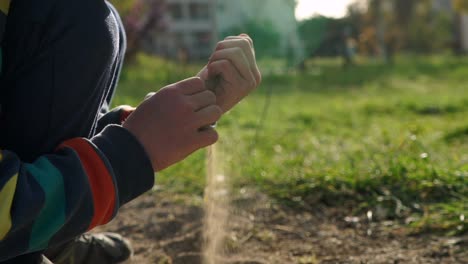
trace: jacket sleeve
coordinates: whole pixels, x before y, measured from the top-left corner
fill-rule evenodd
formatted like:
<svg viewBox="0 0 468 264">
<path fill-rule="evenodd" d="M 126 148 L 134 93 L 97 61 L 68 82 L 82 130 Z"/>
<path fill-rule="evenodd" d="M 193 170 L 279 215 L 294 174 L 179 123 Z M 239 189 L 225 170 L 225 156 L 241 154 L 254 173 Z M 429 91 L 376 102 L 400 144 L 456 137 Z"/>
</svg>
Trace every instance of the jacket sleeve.
<svg viewBox="0 0 468 264">
<path fill-rule="evenodd" d="M 108 108 L 104 107 L 103 106 L 97 125 L 96 131 L 101 131 L 107 126 L 113 124 L 119 125 L 123 123 L 127 118 L 135 109 L 135 108 L 127 105 L 123 105 L 115 108 L 109 111 L 105 110 Z"/>
<path fill-rule="evenodd" d="M 40 157 L 32 163 L 22 163 L 14 153 L 7 150 L 0 150 L 0 262 L 19 255 L 44 249 L 70 239 L 95 227 L 109 222 L 116 214 L 120 206 L 153 187 L 154 175 L 151 165 L 143 148 L 130 132 L 119 126 L 107 126 L 102 132 L 90 140 L 77 138 L 63 142 L 54 153 Z"/>
</svg>

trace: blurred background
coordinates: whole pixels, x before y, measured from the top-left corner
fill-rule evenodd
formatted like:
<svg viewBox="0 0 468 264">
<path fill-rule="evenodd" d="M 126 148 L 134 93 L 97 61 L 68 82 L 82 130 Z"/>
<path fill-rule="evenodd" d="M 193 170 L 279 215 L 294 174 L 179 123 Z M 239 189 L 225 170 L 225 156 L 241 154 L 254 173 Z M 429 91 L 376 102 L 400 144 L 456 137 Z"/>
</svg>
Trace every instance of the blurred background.
<svg viewBox="0 0 468 264">
<path fill-rule="evenodd" d="M 257 46 L 258 58 L 282 58 L 288 61 L 288 66 L 297 66 L 305 60 L 316 57 L 342 57 L 350 64 L 354 56 L 359 55 L 384 58 L 389 63 L 397 53 L 437 54 L 451 52 L 455 54 L 461 54 L 468 51 L 468 15 L 463 14 L 468 7 L 467 1 L 459 0 L 426 0 L 416 1 L 394 0 L 341 0 L 322 3 L 312 0 L 257 0 L 253 1 L 241 0 L 237 1 L 219 0 L 117 0 L 113 1 L 121 13 L 128 33 L 128 55 L 132 56 L 139 52 L 143 52 L 169 59 L 188 61 L 206 60 L 216 43 L 226 36 L 246 32 L 252 35 Z"/>
<path fill-rule="evenodd" d="M 339 208 L 344 214 L 402 225 L 414 231 L 457 235 L 466 234 L 468 227 L 465 217 L 468 213 L 468 32 L 468 0 L 339 0 L 333 1 L 289 0 L 112 0 L 121 13 L 128 35 L 128 46 L 126 62 L 114 104 L 138 104 L 147 93 L 197 73 L 208 59 L 217 42 L 227 36 L 248 33 L 254 40 L 259 64 L 264 76 L 264 82 L 250 97 L 229 113 L 219 123 L 220 139 L 220 161 L 233 186 L 233 196 L 240 195 L 250 188 L 267 194 L 278 202 L 303 210 L 320 205 Z M 198 152 L 183 162 L 157 175 L 156 192 L 202 195 L 205 184 L 205 164 L 203 152 Z"/>
</svg>

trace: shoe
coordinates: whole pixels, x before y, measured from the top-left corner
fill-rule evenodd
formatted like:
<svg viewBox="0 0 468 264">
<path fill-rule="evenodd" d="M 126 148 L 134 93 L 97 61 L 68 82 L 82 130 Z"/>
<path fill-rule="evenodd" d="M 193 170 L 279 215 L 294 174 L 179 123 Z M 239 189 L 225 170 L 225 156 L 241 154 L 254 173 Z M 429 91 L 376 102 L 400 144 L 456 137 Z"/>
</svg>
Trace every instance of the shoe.
<svg viewBox="0 0 468 264">
<path fill-rule="evenodd" d="M 133 254 L 133 250 L 129 241 L 118 234 L 114 233 L 86 233 L 56 248 L 48 249 L 44 254 L 52 263 L 57 264 L 112 264 L 124 262 L 130 258 Z"/>
</svg>

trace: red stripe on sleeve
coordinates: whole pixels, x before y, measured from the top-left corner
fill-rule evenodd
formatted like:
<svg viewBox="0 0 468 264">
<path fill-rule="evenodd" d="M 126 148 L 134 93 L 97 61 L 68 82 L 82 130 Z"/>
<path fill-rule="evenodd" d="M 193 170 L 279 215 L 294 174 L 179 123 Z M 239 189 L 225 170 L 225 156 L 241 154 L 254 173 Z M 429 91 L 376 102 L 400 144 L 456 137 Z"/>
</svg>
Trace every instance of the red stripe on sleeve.
<svg viewBox="0 0 468 264">
<path fill-rule="evenodd" d="M 89 230 L 99 225 L 105 224 L 110 221 L 114 211 L 116 198 L 113 180 L 106 166 L 98 154 L 86 139 L 76 138 L 64 142 L 60 147 L 69 147 L 75 150 L 79 156 L 88 178 L 92 192 L 94 205 L 94 216 L 87 230 Z"/>
</svg>

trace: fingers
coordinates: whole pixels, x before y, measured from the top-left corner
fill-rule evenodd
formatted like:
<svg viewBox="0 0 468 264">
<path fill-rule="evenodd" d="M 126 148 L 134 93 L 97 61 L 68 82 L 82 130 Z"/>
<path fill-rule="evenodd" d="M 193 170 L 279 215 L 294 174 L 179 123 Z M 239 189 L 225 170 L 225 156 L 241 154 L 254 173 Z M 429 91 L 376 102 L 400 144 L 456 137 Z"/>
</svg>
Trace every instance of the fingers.
<svg viewBox="0 0 468 264">
<path fill-rule="evenodd" d="M 217 122 L 221 117 L 223 113 L 221 109 L 216 103 L 217 99 L 216 95 L 212 91 L 208 90 L 204 90 L 204 91 L 191 95 L 187 97 L 187 101 L 191 108 L 190 113 L 193 122 L 191 122 L 192 128 L 198 131 L 200 128 L 204 128 L 209 126 Z"/>
<path fill-rule="evenodd" d="M 208 90 L 204 90 L 204 91 L 194 94 L 189 97 L 189 100 L 193 107 L 196 112 L 208 106 L 216 104 L 216 96 L 212 91 Z"/>
<path fill-rule="evenodd" d="M 207 80 L 209 76 L 208 75 L 207 66 L 204 66 L 196 76 L 202 79 L 203 80 Z"/>
<path fill-rule="evenodd" d="M 217 142 L 219 137 L 218 133 L 217 132 L 213 127 L 209 126 L 207 126 L 207 127 L 199 131 L 197 136 L 198 138 L 197 142 L 198 144 L 197 148 L 202 148 L 213 144 Z"/>
<path fill-rule="evenodd" d="M 218 42 L 215 52 L 210 60 L 210 61 L 214 61 L 216 57 L 219 57 L 216 53 L 222 50 L 236 48 L 240 48 L 246 59 L 248 63 L 248 68 L 251 72 L 255 79 L 257 87 L 261 83 L 261 74 L 256 63 L 255 52 L 252 39 L 246 34 L 242 34 L 238 36 L 232 36 L 225 38 L 225 40 Z M 238 68 L 240 65 L 235 64 Z"/>
<path fill-rule="evenodd" d="M 231 39 L 237 39 L 241 38 L 247 40 L 249 43 L 252 49 L 254 48 L 253 40 L 250 37 L 250 36 L 244 33 L 241 34 L 237 36 L 229 36 L 225 38 L 226 40 Z"/>
<path fill-rule="evenodd" d="M 151 92 L 149 93 L 145 96 L 145 97 L 143 101 L 147 100 L 156 94 L 155 92 Z"/>
<path fill-rule="evenodd" d="M 216 143 L 219 137 L 218 133 L 212 125 L 218 121 L 222 115 L 222 111 L 220 107 L 216 105 L 211 104 L 211 105 L 201 109 L 196 113 L 198 118 L 196 140 L 197 148 L 202 148 Z"/>
<path fill-rule="evenodd" d="M 218 60 L 208 64 L 207 69 L 208 67 L 209 78 L 213 78 L 217 76 L 223 76 L 224 79 L 229 79 L 228 76 L 236 75 L 240 74 L 238 72 L 232 64 L 232 62 L 228 60 Z"/>
<path fill-rule="evenodd" d="M 222 41 L 218 42 L 216 49 L 216 51 L 228 48 L 232 48 L 237 47 L 241 48 L 249 60 L 250 65 L 252 68 L 255 67 L 255 53 L 251 43 L 246 39 L 245 38 L 233 37 L 229 37 Z"/>
<path fill-rule="evenodd" d="M 198 93 L 203 91 L 206 90 L 204 83 L 199 77 L 192 77 L 179 82 L 172 85 L 169 87 L 179 90 L 182 94 L 186 95 L 190 95 Z"/>
<path fill-rule="evenodd" d="M 235 68 L 239 73 L 242 78 L 249 81 L 254 81 L 256 85 L 256 81 L 251 69 L 250 64 L 245 54 L 241 48 L 235 46 L 232 48 L 228 48 L 216 51 L 211 58 L 211 62 L 215 62 L 221 60 L 229 60 L 235 67 Z M 230 45 L 235 45 L 231 43 Z"/>
<path fill-rule="evenodd" d="M 210 105 L 204 108 L 203 108 L 196 112 L 197 123 L 198 128 L 205 128 L 205 127 L 215 123 L 220 119 L 223 113 L 220 107 L 216 105 Z"/>
<path fill-rule="evenodd" d="M 230 83 L 235 83 L 239 89 L 252 89 L 256 86 L 256 82 L 253 78 L 245 79 L 240 76 L 238 71 L 230 60 L 221 60 L 210 63 L 208 66 L 208 71 L 211 79 L 217 76 L 221 76 L 223 81 Z M 241 98 L 231 98 L 234 100 L 238 100 Z M 217 95 L 220 91 L 216 91 Z M 236 94 L 238 93 L 233 93 Z"/>
</svg>

